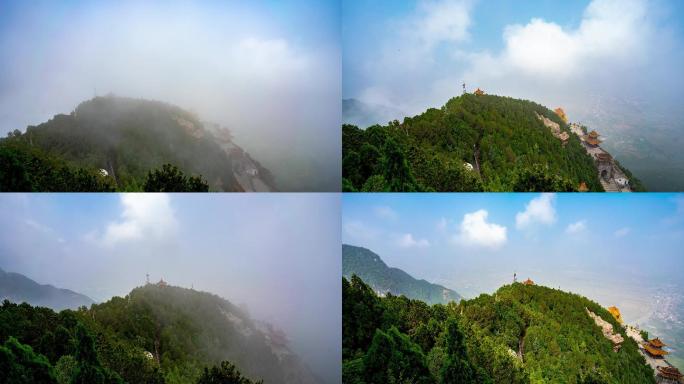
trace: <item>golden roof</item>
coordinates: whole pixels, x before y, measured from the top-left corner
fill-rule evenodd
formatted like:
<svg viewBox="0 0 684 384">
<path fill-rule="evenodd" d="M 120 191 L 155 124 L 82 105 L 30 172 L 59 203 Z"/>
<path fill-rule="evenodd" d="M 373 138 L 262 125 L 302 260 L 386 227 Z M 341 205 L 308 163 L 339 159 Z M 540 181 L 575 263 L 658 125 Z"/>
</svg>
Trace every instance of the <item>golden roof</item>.
<svg viewBox="0 0 684 384">
<path fill-rule="evenodd" d="M 662 342 L 659 338 L 656 338 L 649 341 L 650 346 L 651 345 L 658 348 L 663 348 L 661 347 L 666 346 L 666 344 Z"/>
<path fill-rule="evenodd" d="M 530 279 L 529 278 L 522 283 L 525 285 L 534 285 L 534 282 Z"/>
<path fill-rule="evenodd" d="M 474 93 L 476 95 L 484 95 L 485 93 L 484 91 L 479 88 L 478 87 Z"/>
<path fill-rule="evenodd" d="M 650 354 L 654 356 L 664 356 L 670 353 L 666 351 L 658 348 L 656 348 L 647 343 L 644 343 L 643 346 L 646 351 Z"/>
<path fill-rule="evenodd" d="M 568 119 L 564 111 L 560 106 L 553 111 L 567 124 L 568 120 Z"/>
<path fill-rule="evenodd" d="M 588 192 L 589 190 L 585 182 L 581 182 L 578 188 L 578 191 L 581 192 Z"/>
<path fill-rule="evenodd" d="M 621 316 L 621 314 L 618 308 L 614 306 L 612 306 L 607 309 L 616 320 L 619 324 L 623 324 L 623 320 Z"/>
</svg>

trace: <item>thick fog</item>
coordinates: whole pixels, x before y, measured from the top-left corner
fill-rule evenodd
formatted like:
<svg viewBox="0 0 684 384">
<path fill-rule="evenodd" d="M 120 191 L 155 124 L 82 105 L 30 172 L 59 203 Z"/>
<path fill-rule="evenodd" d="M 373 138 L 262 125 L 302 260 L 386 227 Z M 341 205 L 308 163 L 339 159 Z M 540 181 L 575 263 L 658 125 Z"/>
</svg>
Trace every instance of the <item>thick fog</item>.
<svg viewBox="0 0 684 384">
<path fill-rule="evenodd" d="M 232 2 L 208 1 L 197 2 L 133 1 L 104 2 L 4 1 L 0 4 L 0 58 L 3 68 L 0 74 L 0 134 L 44 122 L 55 114 L 71 112 L 77 104 L 96 95 L 108 94 L 165 101 L 197 113 L 201 119 L 225 125 L 233 131 L 236 141 L 274 173 L 282 190 L 339 190 L 340 137 L 339 133 L 341 81 L 339 30 L 339 6 L 338 2 L 298 1 Z"/>
<path fill-rule="evenodd" d="M 203 194 L 2 194 L 0 201 L 0 268 L 6 271 L 22 273 L 42 284 L 50 284 L 82 293 L 98 301 L 106 301 L 114 295 L 123 296 L 135 287 L 145 284 L 147 273 L 153 283 L 162 278 L 170 284 L 214 293 L 236 304 L 245 306 L 253 318 L 270 322 L 286 332 L 293 348 L 317 375 L 329 383 L 340 383 L 341 341 L 341 313 L 340 196 L 333 194 L 215 194 L 209 199 Z"/>
</svg>

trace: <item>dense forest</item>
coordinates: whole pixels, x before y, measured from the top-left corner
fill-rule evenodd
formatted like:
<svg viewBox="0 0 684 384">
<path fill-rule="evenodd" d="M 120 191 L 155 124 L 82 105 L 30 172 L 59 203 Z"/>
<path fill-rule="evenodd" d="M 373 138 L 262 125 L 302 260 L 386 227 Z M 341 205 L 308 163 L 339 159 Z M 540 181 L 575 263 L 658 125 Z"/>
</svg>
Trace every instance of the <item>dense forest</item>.
<svg viewBox="0 0 684 384">
<path fill-rule="evenodd" d="M 237 178 L 244 173 L 257 174 L 264 184 L 275 190 L 273 176 L 232 141 L 232 137 L 226 129 L 202 122 L 193 114 L 178 107 L 161 102 L 111 96 L 105 96 L 82 102 L 71 114 L 60 114 L 40 125 L 28 127 L 25 132 L 16 130 L 0 141 L 0 190 L 5 191 L 204 191 L 209 189 L 219 191 L 241 191 L 246 189 Z M 162 177 L 154 177 L 163 171 Z M 160 181 L 172 181 L 161 185 Z"/>
<path fill-rule="evenodd" d="M 127 297 L 116 297 L 105 303 L 57 313 L 50 309 L 5 301 L 0 308 L 0 383 L 132 383 L 195 383 L 199 384 L 220 383 L 250 384 L 263 382 L 270 383 L 314 383 L 315 379 L 294 353 L 289 350 L 283 336 L 270 325 L 253 320 L 240 308 L 217 296 L 193 290 L 170 286 L 149 284 L 133 290 Z"/>
<path fill-rule="evenodd" d="M 521 192 L 538 191 L 577 191 L 581 183 L 585 183 L 589 191 L 603 191 L 594 162 L 582 146 L 578 137 L 570 132 L 568 126 L 556 113 L 537 103 L 500 96 L 466 94 L 451 99 L 440 109 L 429 109 L 421 115 L 405 118 L 403 122 L 394 121 L 385 126 L 376 125 L 363 129 L 350 125 L 343 125 L 343 191 L 511 191 Z M 569 140 L 565 145 L 539 120 L 538 114 L 560 125 L 561 131 L 569 133 Z"/>
<path fill-rule="evenodd" d="M 655 383 L 654 374 L 639 353 L 636 343 L 628 337 L 608 311 L 584 297 L 545 287 L 515 283 L 502 287 L 492 295 L 483 294 L 472 300 L 431 305 L 399 296 L 378 297 L 357 275 L 348 280 L 343 277 L 343 382 L 350 384 L 373 383 L 520 383 L 619 384 Z M 618 351 L 614 351 L 613 343 L 604 337 L 601 330 L 588 315 L 587 309 L 609 322 L 625 339 Z"/>
<path fill-rule="evenodd" d="M 342 244 L 342 264 L 343 276 L 349 278 L 353 275 L 357 275 L 375 291 L 383 294 L 388 292 L 394 295 L 403 295 L 409 298 L 421 300 L 431 304 L 441 303 L 446 304 L 451 301 L 461 301 L 461 296 L 454 291 L 428 281 L 416 279 L 401 269 L 389 267 L 384 262 L 377 254 L 365 248 Z"/>
</svg>

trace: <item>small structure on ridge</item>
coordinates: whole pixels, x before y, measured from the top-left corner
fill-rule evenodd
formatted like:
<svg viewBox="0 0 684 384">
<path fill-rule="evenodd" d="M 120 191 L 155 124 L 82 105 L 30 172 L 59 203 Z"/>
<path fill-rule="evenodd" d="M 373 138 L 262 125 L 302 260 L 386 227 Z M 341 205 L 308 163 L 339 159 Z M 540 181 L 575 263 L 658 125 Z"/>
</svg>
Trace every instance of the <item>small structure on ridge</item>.
<svg viewBox="0 0 684 384">
<path fill-rule="evenodd" d="M 616 306 L 610 306 L 612 307 L 608 307 L 608 310 L 618 323 L 622 325 L 624 324 L 624 322 L 621 316 L 621 314 L 619 310 Z"/>
<path fill-rule="evenodd" d="M 568 119 L 564 111 L 561 107 L 559 107 L 554 110 L 554 111 L 564 123 L 568 124 Z"/>
</svg>

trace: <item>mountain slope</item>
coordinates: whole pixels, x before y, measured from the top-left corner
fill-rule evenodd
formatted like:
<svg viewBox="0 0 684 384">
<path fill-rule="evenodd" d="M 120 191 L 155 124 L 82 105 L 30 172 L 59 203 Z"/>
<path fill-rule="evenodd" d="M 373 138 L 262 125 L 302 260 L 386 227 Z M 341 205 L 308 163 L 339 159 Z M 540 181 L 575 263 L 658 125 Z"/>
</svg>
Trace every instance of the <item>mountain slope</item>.
<svg viewBox="0 0 684 384">
<path fill-rule="evenodd" d="M 150 284 L 133 290 L 125 298 L 115 297 L 105 303 L 92 305 L 89 310 L 65 311 L 58 314 L 51 311 L 5 303 L 0 309 L 0 344 L 12 336 L 45 356 L 59 370 L 59 361 L 70 358 L 64 356 L 76 356 L 73 345 L 78 343 L 76 335 L 79 323 L 94 337 L 97 356 L 103 367 L 119 375 L 126 383 L 196 383 L 205 367 L 216 366 L 222 361 L 230 361 L 247 377 L 269 383 L 302 383 L 311 384 L 319 382 L 295 353 L 290 349 L 287 338 L 283 333 L 270 325 L 253 320 L 243 310 L 216 295 L 162 284 Z"/>
<path fill-rule="evenodd" d="M 388 267 L 376 253 L 364 248 L 343 244 L 342 248 L 343 264 L 343 276 L 349 278 L 355 274 L 365 281 L 377 292 L 384 294 L 388 292 L 394 295 L 404 295 L 409 298 L 423 301 L 430 304 L 444 303 L 461 300 L 461 296 L 454 291 L 439 285 L 416 279 L 400 269 Z"/>
<path fill-rule="evenodd" d="M 653 371 L 638 351 L 638 347 L 606 309 L 581 296 L 545 287 L 516 283 L 502 287 L 492 295 L 483 294 L 477 298 L 447 305 L 428 306 L 421 302 L 400 297 L 379 298 L 361 279 L 354 277 L 351 281 L 343 280 L 343 380 L 347 383 L 395 382 L 434 383 L 507 383 L 630 384 L 655 383 Z"/>
<path fill-rule="evenodd" d="M 0 269 L 0 301 L 7 300 L 18 303 L 26 302 L 34 306 L 47 307 L 58 311 L 64 309 L 74 309 L 84 306 L 88 307 L 95 302 L 88 297 L 70 290 L 57 288 L 51 285 L 42 285 L 34 281 L 23 275 L 16 273 L 6 272 Z"/>
<path fill-rule="evenodd" d="M 18 131 L 0 142 L 0 147 L 23 148 L 24 152 L 41 151 L 38 157 L 54 158 L 74 167 L 97 173 L 101 169 L 106 172 L 106 178 L 120 191 L 141 190 L 148 172 L 167 163 L 177 166 L 186 174 L 200 175 L 207 180 L 213 191 L 275 190 L 273 175 L 233 142 L 229 130 L 213 124 L 203 123 L 193 114 L 175 106 L 160 102 L 111 96 L 105 96 L 82 102 L 70 115 L 60 114 L 47 122 L 36 126 L 29 126 L 24 134 Z"/>
<path fill-rule="evenodd" d="M 570 132 L 568 125 L 552 111 L 534 102 L 498 96 L 465 94 L 451 99 L 440 109 L 432 108 L 420 115 L 392 122 L 385 126 L 376 125 L 363 130 L 351 125 L 343 125 L 343 187 L 349 191 L 569 191 L 578 189 L 583 182 L 590 191 L 603 191 L 595 164 L 582 145 L 578 137 Z M 567 133 L 569 137 L 565 145 L 543 121 L 559 124 L 558 136 Z"/>
</svg>

